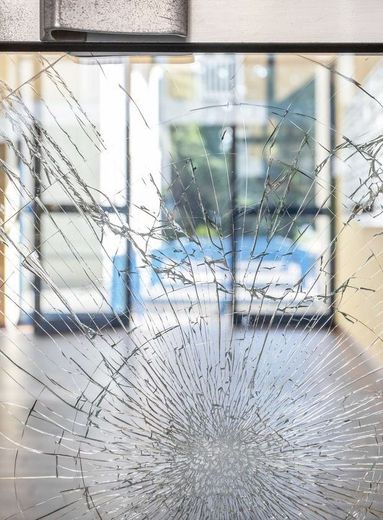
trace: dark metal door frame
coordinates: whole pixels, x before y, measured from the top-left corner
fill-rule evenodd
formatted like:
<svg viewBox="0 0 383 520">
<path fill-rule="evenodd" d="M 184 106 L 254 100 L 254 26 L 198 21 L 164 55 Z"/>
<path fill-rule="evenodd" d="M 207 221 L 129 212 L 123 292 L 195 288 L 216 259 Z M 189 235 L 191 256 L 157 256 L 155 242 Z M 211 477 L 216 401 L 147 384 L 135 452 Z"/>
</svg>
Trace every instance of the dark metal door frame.
<svg viewBox="0 0 383 520">
<path fill-rule="evenodd" d="M 131 270 L 131 244 L 127 238 L 126 243 L 126 258 L 124 269 L 121 275 L 121 281 L 125 290 L 125 310 L 121 313 L 76 313 L 76 317 L 84 326 L 96 329 L 101 329 L 107 327 L 121 327 L 129 324 L 131 308 L 131 291 L 129 274 Z M 57 313 L 43 313 L 41 303 L 42 281 L 38 275 L 34 275 L 33 282 L 34 305 L 33 320 L 34 331 L 38 334 L 47 334 L 68 333 L 79 329 L 78 324 L 71 314 Z M 41 162 L 36 155 L 34 162 L 34 195 L 33 210 L 34 248 L 40 262 L 44 262 L 41 239 L 42 233 L 42 214 L 48 214 L 80 214 L 75 204 L 45 204 L 39 201 L 42 171 Z M 126 179 L 126 204 L 122 206 L 102 206 L 103 211 L 124 215 L 128 225 L 129 221 L 130 189 L 129 182 L 129 156 L 127 152 Z M 129 126 L 127 121 L 127 133 L 129 131 Z"/>
</svg>

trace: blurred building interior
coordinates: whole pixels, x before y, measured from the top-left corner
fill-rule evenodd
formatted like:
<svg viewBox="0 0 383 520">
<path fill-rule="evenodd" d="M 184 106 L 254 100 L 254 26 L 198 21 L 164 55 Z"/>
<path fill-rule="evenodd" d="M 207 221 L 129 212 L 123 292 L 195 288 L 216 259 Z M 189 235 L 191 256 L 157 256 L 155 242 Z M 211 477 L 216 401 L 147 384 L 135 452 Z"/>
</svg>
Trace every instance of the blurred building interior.
<svg viewBox="0 0 383 520">
<path fill-rule="evenodd" d="M 383 58 L 363 55 L 219 54 L 78 58 L 67 54 L 0 54 L 1 97 L 0 130 L 0 343 L 2 353 L 0 427 L 3 455 L 0 496 L 6 519 L 68 518 L 207 519 L 383 518 L 381 495 L 382 445 L 381 409 L 383 348 L 383 190 L 382 185 Z M 240 500 L 234 492 L 223 500 L 223 490 L 231 486 L 220 474 L 238 483 L 254 460 L 243 459 L 242 446 L 233 448 L 229 417 L 251 408 L 253 396 L 263 401 L 256 413 L 270 419 L 268 436 L 253 459 L 276 461 L 263 481 L 275 473 L 279 506 L 270 505 L 260 492 L 244 488 L 259 509 L 229 509 Z M 166 467 L 183 461 L 172 480 L 194 468 L 188 481 L 205 482 L 182 495 L 195 516 L 177 516 L 174 496 L 178 493 L 155 469 L 141 481 L 130 475 L 149 470 L 136 453 L 169 453 L 159 439 L 176 429 L 189 405 L 188 431 L 206 460 L 218 458 L 213 471 L 177 437 Z M 195 425 L 216 417 L 206 404 L 211 401 L 212 411 L 222 405 L 224 412 L 211 428 L 229 432 L 217 455 L 206 432 L 193 435 Z M 98 452 L 92 473 L 87 473 L 73 453 L 87 450 Z M 128 436 L 141 428 L 159 436 L 151 448 Z M 110 482 L 140 484 L 143 501 L 129 488 L 129 504 L 122 501 L 123 491 Z M 137 450 L 128 469 L 122 455 L 126 435 Z M 148 366 L 138 357 L 132 373 L 116 384 L 134 356 L 148 356 Z M 132 398 L 136 378 L 142 380 L 147 397 Z M 217 482 L 214 498 L 203 495 L 207 480 Z M 114 441 L 103 450 L 98 444 L 109 432 Z M 179 397 L 180 409 L 169 420 L 170 411 Z M 105 492 L 117 502 L 112 513 Z M 71 481 L 65 488 L 58 476 Z M 191 502 L 198 495 L 198 507 Z"/>
</svg>

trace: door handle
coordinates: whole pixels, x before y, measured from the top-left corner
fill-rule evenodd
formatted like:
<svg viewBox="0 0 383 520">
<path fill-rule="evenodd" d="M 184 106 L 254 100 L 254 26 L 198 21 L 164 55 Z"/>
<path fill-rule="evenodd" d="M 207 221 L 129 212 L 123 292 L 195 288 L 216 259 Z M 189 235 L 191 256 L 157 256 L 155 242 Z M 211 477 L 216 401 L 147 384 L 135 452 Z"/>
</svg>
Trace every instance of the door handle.
<svg viewBox="0 0 383 520">
<path fill-rule="evenodd" d="M 188 25 L 188 0 L 113 0 L 113 3 L 109 0 L 41 0 L 41 39 L 45 41 L 130 41 L 145 36 L 145 40 L 151 36 L 157 41 L 161 40 L 170 41 L 174 39 L 186 38 Z"/>
</svg>

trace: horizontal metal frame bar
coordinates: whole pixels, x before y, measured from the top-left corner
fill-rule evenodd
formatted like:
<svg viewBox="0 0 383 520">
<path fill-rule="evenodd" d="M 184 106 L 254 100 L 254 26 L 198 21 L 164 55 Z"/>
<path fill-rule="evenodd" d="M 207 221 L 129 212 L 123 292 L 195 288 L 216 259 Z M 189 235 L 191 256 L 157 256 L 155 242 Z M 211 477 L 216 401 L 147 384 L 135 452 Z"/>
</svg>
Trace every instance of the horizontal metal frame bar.
<svg viewBox="0 0 383 520">
<path fill-rule="evenodd" d="M 81 214 L 80 210 L 74 205 L 70 204 L 44 204 L 43 207 L 40 207 L 39 212 L 40 214 L 44 214 L 46 209 L 50 213 L 57 213 L 66 214 L 64 213 L 73 214 Z M 106 206 L 100 205 L 98 207 L 107 213 L 115 213 L 128 214 L 129 212 L 128 206 Z"/>
<path fill-rule="evenodd" d="M 268 53 L 293 54 L 300 53 L 315 54 L 319 53 L 324 54 L 348 53 L 366 55 L 383 54 L 383 36 L 381 43 L 352 42 L 298 43 L 283 43 L 270 41 L 265 43 L 219 42 L 210 43 L 206 42 L 187 42 L 170 44 L 161 42 L 156 43 L 138 42 L 50 42 L 26 41 L 21 42 L 11 41 L 0 41 L 0 52 L 25 53 L 25 52 L 80 53 L 90 54 L 94 53 L 130 55 L 151 55 L 155 56 L 170 55 L 182 55 L 196 53 L 251 53 L 258 54 Z"/>
<path fill-rule="evenodd" d="M 281 214 L 311 216 L 322 215 L 331 216 L 331 209 L 324 207 L 308 206 L 303 208 L 298 205 L 281 206 L 281 207 L 267 204 L 263 206 L 259 205 L 239 207 L 234 210 L 234 217 L 239 217 L 245 215 L 256 215 L 260 213 L 261 209 L 267 210 L 267 215 L 275 213 Z M 43 208 L 40 207 L 39 213 L 44 213 L 46 209 L 49 213 L 67 213 L 69 214 L 80 213 L 80 210 L 76 206 L 69 204 L 44 204 Z M 98 207 L 108 213 L 120 213 L 125 214 L 129 212 L 128 206 L 104 206 L 102 205 Z"/>
<path fill-rule="evenodd" d="M 58 333 L 63 334 L 81 331 L 79 324 L 70 314 L 44 313 L 40 316 L 33 317 L 34 331 L 37 335 L 54 335 Z M 100 313 L 94 314 L 80 313 L 76 314 L 76 317 L 84 326 L 96 329 L 94 330 L 115 327 L 120 327 L 122 324 L 128 326 L 129 324 L 129 314 L 127 310 L 124 314 L 114 314 L 110 313 L 106 314 Z"/>
<path fill-rule="evenodd" d="M 331 208 L 310 206 L 302 207 L 298 205 L 280 206 L 282 207 L 266 204 L 262 206 L 257 205 L 234 209 L 234 218 L 237 218 L 249 215 L 271 216 L 275 215 L 282 216 L 286 215 L 287 216 L 318 216 L 323 215 L 328 216 L 332 216 Z"/>
<path fill-rule="evenodd" d="M 323 328 L 327 327 L 331 330 L 334 326 L 334 318 L 331 312 L 323 314 L 311 314 L 303 315 L 295 314 L 297 315 L 283 314 L 281 311 L 274 315 L 270 314 L 246 314 L 239 312 L 234 312 L 234 323 L 237 327 L 241 325 L 243 320 L 248 320 L 250 325 L 257 328 L 262 329 L 262 327 L 267 327 L 274 324 L 276 326 L 290 326 L 296 328 L 297 326 L 304 327 L 310 326 L 314 328 Z"/>
</svg>

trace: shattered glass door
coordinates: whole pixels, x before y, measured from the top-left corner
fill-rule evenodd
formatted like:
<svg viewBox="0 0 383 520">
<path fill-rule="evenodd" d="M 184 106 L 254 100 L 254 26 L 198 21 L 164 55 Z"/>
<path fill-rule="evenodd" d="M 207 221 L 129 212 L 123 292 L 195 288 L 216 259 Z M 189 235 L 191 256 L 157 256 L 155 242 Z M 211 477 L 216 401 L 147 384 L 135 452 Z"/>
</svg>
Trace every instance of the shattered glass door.
<svg viewBox="0 0 383 520">
<path fill-rule="evenodd" d="M 0 311 L 5 326 L 0 332 L 0 520 L 77 519 L 128 520 L 317 520 L 383 519 L 382 254 L 382 182 L 383 60 L 378 56 L 204 53 L 190 55 L 82 57 L 54 53 L 0 54 L 1 94 L 0 133 L 1 294 Z"/>
</svg>

